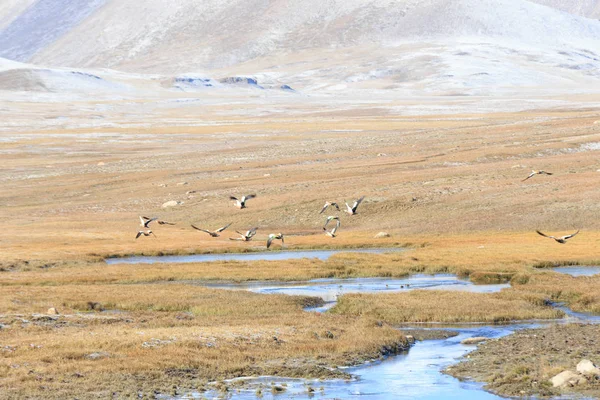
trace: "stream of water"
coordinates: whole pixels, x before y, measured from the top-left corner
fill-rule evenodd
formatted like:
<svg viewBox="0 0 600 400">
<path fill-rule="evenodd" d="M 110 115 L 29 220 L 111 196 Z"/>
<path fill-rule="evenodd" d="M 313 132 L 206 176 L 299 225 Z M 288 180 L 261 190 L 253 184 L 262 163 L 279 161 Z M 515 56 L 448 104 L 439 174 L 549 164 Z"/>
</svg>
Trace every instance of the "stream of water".
<svg viewBox="0 0 600 400">
<path fill-rule="evenodd" d="M 477 346 L 460 344 L 462 340 L 472 337 L 500 338 L 521 329 L 538 327 L 560 322 L 581 322 L 600 323 L 600 316 L 574 312 L 560 304 L 554 304 L 568 316 L 562 321 L 555 321 L 499 325 L 437 326 L 435 327 L 455 331 L 457 336 L 445 339 L 419 341 L 402 354 L 344 369 L 355 377 L 350 380 L 323 380 L 297 379 L 267 376 L 237 378 L 231 381 L 246 381 L 242 389 L 226 394 L 226 398 L 245 400 L 257 398 L 257 389 L 262 388 L 261 399 L 330 399 L 334 398 L 403 399 L 447 399 L 476 400 L 499 399 L 500 397 L 482 390 L 482 383 L 463 382 L 441 372 L 456 361 Z M 323 279 L 300 282 L 253 282 L 238 284 L 202 284 L 209 287 L 232 290 L 247 290 L 266 294 L 279 293 L 291 295 L 320 296 L 325 302 L 324 306 L 306 309 L 315 312 L 325 312 L 336 304 L 338 297 L 346 293 L 373 293 L 394 292 L 421 289 L 454 290 L 491 293 L 507 288 L 509 284 L 477 285 L 449 274 L 425 275 L 419 274 L 400 279 L 382 278 Z M 263 252 L 236 254 L 231 253 L 181 256 L 135 257 L 107 259 L 108 264 L 127 263 L 234 261 L 275 260 L 310 258 L 326 259 L 339 252 L 380 253 L 403 250 L 399 249 L 355 249 L 351 250 L 322 250 Z M 578 276 L 590 276 L 600 273 L 600 267 L 564 267 L 552 269 L 557 272 Z M 224 394 L 210 391 L 202 393 L 190 393 L 178 398 L 222 398 Z M 278 393 L 271 393 L 272 386 L 278 386 L 284 390 Z"/>
</svg>

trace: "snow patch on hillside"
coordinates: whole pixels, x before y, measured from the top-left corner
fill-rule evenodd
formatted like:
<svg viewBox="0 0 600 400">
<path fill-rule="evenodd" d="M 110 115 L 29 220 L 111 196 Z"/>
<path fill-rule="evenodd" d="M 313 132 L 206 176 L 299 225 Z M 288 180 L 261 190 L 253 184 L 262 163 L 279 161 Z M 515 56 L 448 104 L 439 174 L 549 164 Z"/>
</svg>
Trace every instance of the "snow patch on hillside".
<svg viewBox="0 0 600 400">
<path fill-rule="evenodd" d="M 106 3 L 106 0 L 90 0 L 82 1 L 60 0 L 38 0 L 27 8 L 7 26 L 0 31 L 0 57 L 21 61 L 29 61 L 34 54 L 52 44 L 56 39 L 69 32 L 97 9 Z"/>
</svg>

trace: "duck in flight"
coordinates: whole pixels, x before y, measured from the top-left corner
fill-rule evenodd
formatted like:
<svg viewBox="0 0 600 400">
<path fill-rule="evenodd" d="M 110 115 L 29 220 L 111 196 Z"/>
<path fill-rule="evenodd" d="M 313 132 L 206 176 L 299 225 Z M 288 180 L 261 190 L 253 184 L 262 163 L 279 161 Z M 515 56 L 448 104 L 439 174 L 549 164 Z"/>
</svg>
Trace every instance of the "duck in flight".
<svg viewBox="0 0 600 400">
<path fill-rule="evenodd" d="M 238 238 L 229 238 L 230 240 L 239 241 L 251 241 L 254 236 L 256 235 L 257 227 L 256 227 L 249 230 L 244 234 L 238 231 L 235 232 L 241 236 Z"/>
<path fill-rule="evenodd" d="M 222 232 L 226 229 L 232 224 L 230 223 L 214 231 L 211 231 L 207 230 L 197 227 L 192 224 L 191 227 L 202 232 L 204 232 L 208 234 L 212 237 L 219 237 L 221 232 Z"/>
<path fill-rule="evenodd" d="M 567 240 L 573 237 L 579 233 L 579 230 L 576 232 L 575 233 L 559 237 L 551 236 L 545 234 L 538 230 L 535 231 L 540 235 L 548 238 L 553 239 L 557 242 L 563 244 L 565 244 Z"/>
<path fill-rule="evenodd" d="M 347 202 L 345 202 L 347 209 L 345 212 L 350 215 L 355 215 L 358 207 L 360 205 L 364 198 L 364 196 L 362 196 L 362 197 L 355 201 L 352 207 L 349 206 Z"/>
<path fill-rule="evenodd" d="M 284 244 L 284 235 L 281 233 L 277 233 L 279 234 L 270 234 L 267 240 L 267 249 L 269 249 L 271 245 L 273 240 L 281 240 L 282 244 L 282 248 Z"/>
<path fill-rule="evenodd" d="M 242 196 L 240 200 L 236 197 L 232 196 L 230 196 L 230 200 L 234 200 L 234 205 L 240 209 L 242 209 L 246 208 L 246 201 L 250 199 L 254 198 L 257 196 L 254 194 L 249 194 L 251 195 Z"/>
<path fill-rule="evenodd" d="M 543 175 L 541 174 L 549 175 L 553 175 L 553 173 L 551 173 L 541 170 L 532 170 L 532 172 L 524 179 L 521 181 L 523 182 L 531 178 L 536 175 Z"/>
<path fill-rule="evenodd" d="M 139 231 L 138 231 L 136 236 L 135 239 L 137 239 L 141 236 L 143 235 L 143 236 L 147 237 L 151 235 L 153 235 L 155 237 L 157 236 L 150 230 L 145 231 L 141 230 Z"/>
</svg>

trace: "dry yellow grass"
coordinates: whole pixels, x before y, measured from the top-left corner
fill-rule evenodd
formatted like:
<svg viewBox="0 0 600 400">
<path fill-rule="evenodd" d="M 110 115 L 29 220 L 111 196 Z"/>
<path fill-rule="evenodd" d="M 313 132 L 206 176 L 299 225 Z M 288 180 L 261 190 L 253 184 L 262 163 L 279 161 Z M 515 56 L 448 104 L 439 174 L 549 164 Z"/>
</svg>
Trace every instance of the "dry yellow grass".
<svg viewBox="0 0 600 400">
<path fill-rule="evenodd" d="M 376 294 L 348 294 L 341 297 L 337 305 L 332 309 L 332 313 L 351 316 L 369 316 L 378 318 L 391 324 L 430 322 L 468 322 L 501 323 L 516 320 L 541 319 L 551 319 L 563 317 L 563 313 L 551 307 L 542 305 L 543 301 L 532 302 L 533 296 L 529 299 L 520 298 L 504 292 L 490 294 L 482 293 L 472 293 L 445 291 L 421 290 L 402 293 Z"/>
<path fill-rule="evenodd" d="M 600 276 L 583 276 L 575 277 L 567 275 L 552 273 L 543 273 L 539 274 L 525 275 L 523 281 L 527 284 L 516 284 L 511 288 L 511 292 L 518 294 L 523 293 L 533 293 L 537 295 L 542 295 L 555 302 L 563 302 L 575 311 L 600 314 L 600 293 L 597 291 L 600 284 Z"/>
<path fill-rule="evenodd" d="M 280 295 L 268 296 L 241 291 L 223 291 L 185 285 L 78 285 L 73 286 L 42 287 L 36 286 L 7 288 L 2 297 L 2 309 L 10 312 L 0 317 L 3 328 L 0 332 L 3 356 L 0 366 L 3 372 L 0 381 L 4 394 L 11 393 L 10 397 L 105 397 L 114 392 L 119 396 L 156 391 L 169 394 L 173 386 L 182 391 L 203 385 L 207 381 L 248 375 L 277 374 L 292 376 L 332 377 L 344 375 L 329 369 L 335 365 L 354 364 L 380 355 L 385 351 L 396 351 L 406 344 L 401 333 L 387 326 L 380 326 L 369 318 L 360 319 L 305 313 L 301 306 L 314 303 L 313 299 Z M 47 306 L 54 306 L 65 314 L 55 317 L 30 313 L 44 310 Z"/>
</svg>

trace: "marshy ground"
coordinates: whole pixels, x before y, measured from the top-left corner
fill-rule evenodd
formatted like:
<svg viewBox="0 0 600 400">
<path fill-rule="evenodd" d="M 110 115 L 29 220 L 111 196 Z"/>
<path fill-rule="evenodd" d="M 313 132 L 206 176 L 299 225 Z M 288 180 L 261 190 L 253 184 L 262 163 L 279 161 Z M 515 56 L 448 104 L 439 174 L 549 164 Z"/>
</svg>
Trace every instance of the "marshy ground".
<svg viewBox="0 0 600 400">
<path fill-rule="evenodd" d="M 11 136 L 0 143 L 0 173 L 3 228 L 0 232 L 0 353 L 0 396 L 44 398 L 171 395 L 207 386 L 207 382 L 249 375 L 270 375 L 325 378 L 347 376 L 335 366 L 355 364 L 403 349 L 408 345 L 397 324 L 429 322 L 499 322 L 563 317 L 548 301 L 563 302 L 576 311 L 600 313 L 599 277 L 568 277 L 545 269 L 553 265 L 598 265 L 600 171 L 600 111 L 557 110 L 510 113 L 412 117 L 390 116 L 374 111 L 368 115 L 308 112 L 289 118 L 203 115 L 205 125 L 185 125 L 195 108 L 159 109 L 145 125 L 127 126 L 128 115 L 113 110 L 106 125 L 24 128 L 3 127 Z M 445 293 L 432 291 L 344 296 L 330 313 L 307 314 L 302 307 L 319 304 L 319 299 L 204 288 L 198 282 L 284 281 L 352 277 L 403 277 L 413 273 L 454 273 L 478 283 L 510 282 L 513 286 L 498 293 Z M 287 248 L 407 247 L 408 251 L 388 254 L 338 254 L 325 261 L 311 260 L 106 265 L 105 256 L 176 254 L 260 250 L 268 233 L 285 232 Z M 338 237 L 331 239 L 322 234 L 323 216 L 317 214 L 326 199 L 350 200 L 366 195 L 357 216 L 343 217 Z M 215 240 L 188 227 L 192 223 L 215 227 L 231 222 L 237 231 L 259 226 L 257 238 L 247 243 L 230 242 L 226 233 Z M 518 379 L 518 390 L 545 395 L 526 382 L 543 382 L 555 367 L 537 370 L 529 381 L 511 373 L 475 374 L 471 368 L 462 374 L 482 381 Z M 37 112 L 56 119 L 66 111 L 47 104 L 14 105 L 14 119 L 27 122 Z M 154 228 L 157 238 L 134 239 L 140 216 L 148 213 L 178 224 Z M 536 235 L 535 228 L 551 234 L 581 229 L 581 233 L 564 246 Z M 236 210 L 227 199 L 229 195 L 256 193 L 245 210 Z M 491 343 L 477 354 L 478 367 L 494 363 L 497 356 Z M 557 341 L 577 328 L 568 325 L 551 331 Z M 555 173 L 520 182 L 533 169 L 544 169 Z M 182 203 L 164 210 L 161 205 L 171 199 Z M 582 341 L 580 345 L 593 352 L 598 344 Z M 600 333 L 596 326 L 584 327 L 590 336 Z M 390 238 L 373 238 L 380 230 L 390 233 Z M 506 339 L 521 344 L 524 333 Z M 504 395 L 517 393 L 490 385 Z M 586 388 L 586 394 L 598 395 L 597 388 Z M 540 345 L 537 354 L 543 358 L 547 348 Z M 44 315 L 53 306 L 60 315 Z M 508 356 L 504 361 L 506 369 L 514 362 Z"/>
</svg>

